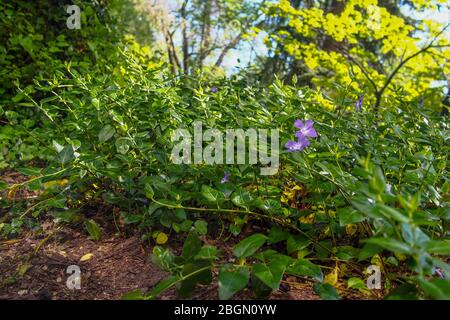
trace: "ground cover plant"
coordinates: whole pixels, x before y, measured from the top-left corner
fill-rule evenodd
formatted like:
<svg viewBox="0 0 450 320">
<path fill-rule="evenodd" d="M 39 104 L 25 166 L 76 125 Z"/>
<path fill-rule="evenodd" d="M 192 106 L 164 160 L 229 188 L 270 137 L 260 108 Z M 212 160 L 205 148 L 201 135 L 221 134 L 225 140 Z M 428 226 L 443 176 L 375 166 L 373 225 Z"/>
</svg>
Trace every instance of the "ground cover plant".
<svg viewBox="0 0 450 320">
<path fill-rule="evenodd" d="M 189 298 L 201 287 L 216 284 L 218 299 L 230 299 L 245 290 L 251 298 L 267 298 L 275 291 L 284 289 L 283 278 L 309 282 L 321 299 L 361 298 L 368 299 L 450 299 L 449 189 L 448 162 L 450 130 L 443 102 L 430 107 L 405 90 L 387 90 L 384 99 L 367 89 L 367 99 L 355 86 L 342 84 L 339 74 L 327 88 L 332 94 L 328 95 L 296 78 L 274 77 L 272 81 L 256 80 L 252 70 L 229 76 L 200 72 L 173 72 L 173 57 L 165 60 L 134 37 L 106 27 L 97 39 L 92 40 L 94 27 L 79 34 L 77 50 L 90 48 L 90 57 L 61 57 L 58 47 L 73 46 L 59 35 L 44 56 L 54 62 L 50 71 L 35 73 L 37 66 L 20 71 L 18 66 L 11 67 L 23 77 L 11 76 L 15 83 L 2 84 L 3 95 L 0 107 L 0 166 L 4 177 L 0 179 L 0 235 L 8 241 L 19 237 L 27 230 L 42 231 L 44 222 L 50 220 L 65 228 L 81 228 L 94 241 L 101 241 L 104 232 L 98 215 L 89 217 L 86 209 L 98 211 L 124 235 L 139 234 L 141 241 L 152 246 L 151 261 L 167 273 L 165 278 L 148 290 L 131 290 L 123 295 L 123 299 L 156 299 L 167 290 L 176 290 L 176 297 Z M 234 164 L 178 163 L 173 162 L 174 132 L 183 128 L 194 136 L 194 123 L 201 122 L 205 130 L 213 128 L 223 133 L 230 128 L 279 130 L 279 148 L 271 151 L 279 155 L 279 164 L 274 175 L 261 175 L 262 162 Z M 27 40 L 17 34 L 8 38 L 2 64 L 9 65 L 13 54 L 29 54 L 33 61 L 47 62 L 33 56 L 35 40 Z M 367 287 L 373 270 L 378 270 L 382 280 L 379 288 Z M 1 4 L 9 12 L 2 24 L 12 15 L 27 11 L 17 6 Z M 116 34 L 115 45 L 99 49 L 108 34 Z M 95 20 L 104 6 L 100 3 L 86 14 Z M 21 181 L 6 181 L 9 172 L 20 172 Z M 199 145 L 205 155 L 211 139 Z M 286 13 L 285 0 L 279 5 Z M 357 82 L 363 71 L 351 80 Z M 221 243 L 231 244 L 231 249 L 224 247 Z"/>
</svg>

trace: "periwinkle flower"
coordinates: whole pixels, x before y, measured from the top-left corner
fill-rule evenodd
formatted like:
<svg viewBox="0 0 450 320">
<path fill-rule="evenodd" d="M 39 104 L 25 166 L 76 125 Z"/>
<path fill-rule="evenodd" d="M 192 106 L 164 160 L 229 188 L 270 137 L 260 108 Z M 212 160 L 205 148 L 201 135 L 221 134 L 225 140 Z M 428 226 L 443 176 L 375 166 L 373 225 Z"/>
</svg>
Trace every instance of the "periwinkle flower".
<svg viewBox="0 0 450 320">
<path fill-rule="evenodd" d="M 221 181 L 222 184 L 228 182 L 230 177 L 230 173 L 229 172 L 225 172 L 224 175 L 224 176 Z"/>
<path fill-rule="evenodd" d="M 305 136 L 302 135 L 298 137 L 298 141 L 289 140 L 285 145 L 285 148 L 290 152 L 300 151 L 310 145 L 310 143 Z"/>
<path fill-rule="evenodd" d="M 310 143 L 307 137 L 311 137 L 313 138 L 319 136 L 313 126 L 314 122 L 308 119 L 304 122 L 298 119 L 294 121 L 294 126 L 299 129 L 295 134 L 297 141 L 290 140 L 285 144 L 285 148 L 286 148 L 288 152 L 292 152 L 301 151 L 310 145 Z"/>
<path fill-rule="evenodd" d="M 364 95 L 360 95 L 358 98 L 358 99 L 355 103 L 355 111 L 358 112 L 362 112 L 362 108 L 364 99 Z"/>
<path fill-rule="evenodd" d="M 211 93 L 215 93 L 218 92 L 218 88 L 214 86 L 210 89 Z"/>
<path fill-rule="evenodd" d="M 313 128 L 314 122 L 311 120 L 306 120 L 305 123 L 298 119 L 294 122 L 294 126 L 300 130 L 296 132 L 295 137 L 300 138 L 301 136 L 310 137 L 317 137 L 317 133 L 315 129 Z"/>
</svg>

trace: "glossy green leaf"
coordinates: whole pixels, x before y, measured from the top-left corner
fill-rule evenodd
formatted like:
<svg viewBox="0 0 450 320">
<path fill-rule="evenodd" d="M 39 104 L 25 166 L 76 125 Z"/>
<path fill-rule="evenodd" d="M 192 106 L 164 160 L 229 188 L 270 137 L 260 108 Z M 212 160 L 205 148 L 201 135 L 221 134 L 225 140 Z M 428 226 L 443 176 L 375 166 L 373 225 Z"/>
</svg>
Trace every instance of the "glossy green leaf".
<svg viewBox="0 0 450 320">
<path fill-rule="evenodd" d="M 224 201 L 225 199 L 225 197 L 223 193 L 206 185 L 202 185 L 201 189 L 201 193 L 204 198 L 209 202 L 218 204 Z"/>
<path fill-rule="evenodd" d="M 224 264 L 220 269 L 218 277 L 218 281 L 219 299 L 226 300 L 232 297 L 236 293 L 246 287 L 249 280 L 250 274 L 249 270 L 247 266 L 236 266 L 228 264 Z"/>
<path fill-rule="evenodd" d="M 265 284 L 273 290 L 277 290 L 280 284 L 284 273 L 289 262 L 290 261 L 286 259 L 282 259 L 278 258 L 273 260 L 268 264 L 260 263 L 253 265 L 253 271 L 254 275 L 258 278 Z"/>
<path fill-rule="evenodd" d="M 105 142 L 107 141 L 113 137 L 115 133 L 115 129 L 110 125 L 105 125 L 100 131 L 98 135 L 98 138 L 100 142 Z"/>
<path fill-rule="evenodd" d="M 428 280 L 421 277 L 417 277 L 417 280 L 420 286 L 428 296 L 434 299 L 443 300 L 450 300 L 450 281 L 442 279 L 436 279 Z"/>
<path fill-rule="evenodd" d="M 320 267 L 305 259 L 298 259 L 292 264 L 287 268 L 286 272 L 293 275 L 304 276 L 310 277 L 318 281 L 323 281 L 323 274 Z"/>
<path fill-rule="evenodd" d="M 428 240 L 424 245 L 425 249 L 430 253 L 442 255 L 450 255 L 450 241 L 448 240 Z"/>
<path fill-rule="evenodd" d="M 341 298 L 340 297 L 336 289 L 331 285 L 327 283 L 316 283 L 314 286 L 314 291 L 319 295 L 321 299 L 326 300 L 338 300 Z"/>
<path fill-rule="evenodd" d="M 396 253 L 403 253 L 407 254 L 411 252 L 411 247 L 409 246 L 405 243 L 394 239 L 384 238 L 371 238 L 366 240 L 367 243 L 376 245 L 383 248 L 393 252 Z"/>
<path fill-rule="evenodd" d="M 255 234 L 249 237 L 248 237 L 241 241 L 234 247 L 233 252 L 236 257 L 240 258 L 244 258 L 252 255 L 253 254 L 266 242 L 267 238 L 265 235 L 259 234 Z"/>
<path fill-rule="evenodd" d="M 195 256 L 194 258 L 197 260 L 212 260 L 216 259 L 219 251 L 216 246 L 206 245 L 205 244 Z"/>
<path fill-rule="evenodd" d="M 188 260 L 195 256 L 201 250 L 202 244 L 201 240 L 198 237 L 197 233 L 193 231 L 191 231 L 185 241 L 183 246 L 182 257 L 187 260 Z"/>
<path fill-rule="evenodd" d="M 241 207 L 246 208 L 248 209 L 250 204 L 252 203 L 253 199 L 249 192 L 243 189 L 238 189 L 240 190 L 235 191 L 232 196 L 232 201 L 235 205 Z"/>
</svg>

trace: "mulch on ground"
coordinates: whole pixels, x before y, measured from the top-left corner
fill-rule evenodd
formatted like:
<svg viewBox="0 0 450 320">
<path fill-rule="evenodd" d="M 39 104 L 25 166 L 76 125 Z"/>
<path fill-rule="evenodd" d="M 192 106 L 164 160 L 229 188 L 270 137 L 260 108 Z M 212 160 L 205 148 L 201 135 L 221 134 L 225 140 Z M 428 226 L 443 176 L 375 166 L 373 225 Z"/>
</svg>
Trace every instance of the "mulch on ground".
<svg viewBox="0 0 450 320">
<path fill-rule="evenodd" d="M 125 293 L 138 289 L 147 292 L 168 274 L 152 263 L 149 257 L 152 251 L 152 247 L 142 243 L 137 235 L 126 237 L 115 234 L 105 234 L 99 242 L 92 241 L 83 230 L 68 228 L 61 229 L 52 223 L 44 223 L 45 233 L 29 232 L 16 239 L 0 242 L 0 299 L 120 299 Z M 292 300 L 317 299 L 310 282 L 301 283 L 295 278 L 288 278 L 284 280 L 280 290 L 273 293 L 270 299 L 287 299 Z M 81 272 L 81 290 L 71 290 L 67 287 L 66 282 L 70 274 L 66 273 L 67 268 L 72 265 L 79 265 Z M 217 299 L 217 285 L 214 281 L 211 285 L 198 288 L 191 299 Z M 173 289 L 162 294 L 159 299 L 178 299 L 177 292 Z M 251 294 L 247 289 L 235 295 L 235 299 L 251 299 Z M 86 261 L 79 260 L 87 254 L 92 254 L 92 258 Z M 224 247 L 223 253 L 229 251 Z"/>
</svg>

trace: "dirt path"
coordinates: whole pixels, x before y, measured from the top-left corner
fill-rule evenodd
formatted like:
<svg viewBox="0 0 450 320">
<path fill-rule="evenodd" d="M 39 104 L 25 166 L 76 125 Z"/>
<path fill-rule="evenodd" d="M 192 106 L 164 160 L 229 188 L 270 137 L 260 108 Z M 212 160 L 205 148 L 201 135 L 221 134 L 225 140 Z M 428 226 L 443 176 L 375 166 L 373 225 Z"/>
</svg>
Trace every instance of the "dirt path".
<svg viewBox="0 0 450 320">
<path fill-rule="evenodd" d="M 46 241 L 35 255 L 35 250 L 45 238 L 30 235 L 18 241 L 3 242 L 0 246 L 0 298 L 15 299 L 118 299 L 125 293 L 137 289 L 147 290 L 164 277 L 165 273 L 148 261 L 149 248 L 144 248 L 136 236 L 127 239 L 121 238 L 108 237 L 99 242 L 93 242 L 85 236 L 73 230 L 64 230 Z M 79 265 L 81 272 L 81 290 L 72 290 L 67 289 L 66 282 L 69 275 L 66 270 L 69 265 Z M 93 254 L 92 258 L 81 263 L 80 258 L 87 254 Z"/>
</svg>

